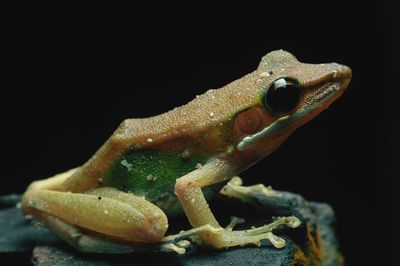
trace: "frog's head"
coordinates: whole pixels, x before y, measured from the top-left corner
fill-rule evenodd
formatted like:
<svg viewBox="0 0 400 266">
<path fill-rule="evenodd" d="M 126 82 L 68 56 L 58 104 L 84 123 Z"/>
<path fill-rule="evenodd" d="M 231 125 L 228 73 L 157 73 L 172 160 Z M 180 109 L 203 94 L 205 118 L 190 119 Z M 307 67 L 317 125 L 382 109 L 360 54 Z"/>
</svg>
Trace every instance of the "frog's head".
<svg viewBox="0 0 400 266">
<path fill-rule="evenodd" d="M 351 71 L 349 67 L 335 63 L 323 64 L 307 64 L 299 62 L 293 55 L 285 51 L 279 50 L 270 53 L 263 57 L 257 70 L 253 73 L 254 81 L 258 97 L 256 101 L 248 108 L 238 113 L 235 117 L 235 136 L 237 140 L 237 149 L 245 154 L 263 156 L 267 155 L 279 147 L 294 130 L 316 116 L 340 96 L 349 84 L 351 77 Z"/>
</svg>

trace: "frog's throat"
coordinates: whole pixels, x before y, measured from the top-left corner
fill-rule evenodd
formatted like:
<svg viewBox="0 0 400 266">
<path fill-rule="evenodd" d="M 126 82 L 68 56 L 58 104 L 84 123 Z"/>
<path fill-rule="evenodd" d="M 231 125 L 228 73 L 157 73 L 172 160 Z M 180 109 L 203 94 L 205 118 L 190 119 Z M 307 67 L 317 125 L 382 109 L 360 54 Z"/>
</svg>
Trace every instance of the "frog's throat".
<svg viewBox="0 0 400 266">
<path fill-rule="evenodd" d="M 320 93 L 318 97 L 314 98 L 314 102 L 303 106 L 294 113 L 280 118 L 273 123 L 269 126 L 258 132 L 250 136 L 245 137 L 237 146 L 238 150 L 242 151 L 249 147 L 252 144 L 264 138 L 272 133 L 292 124 L 294 122 L 303 118 L 314 110 L 323 108 L 324 104 L 329 100 L 332 101 L 332 98 L 336 98 L 339 96 L 338 93 L 341 89 L 340 83 L 331 83 L 328 91 L 327 89 L 324 93 Z"/>
</svg>

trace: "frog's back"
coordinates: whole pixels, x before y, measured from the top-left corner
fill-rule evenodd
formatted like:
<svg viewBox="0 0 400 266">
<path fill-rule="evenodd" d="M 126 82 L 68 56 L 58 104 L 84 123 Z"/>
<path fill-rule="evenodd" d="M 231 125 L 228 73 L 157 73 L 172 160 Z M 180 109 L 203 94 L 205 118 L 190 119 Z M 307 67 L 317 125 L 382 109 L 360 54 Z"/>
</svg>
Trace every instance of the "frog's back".
<svg viewBox="0 0 400 266">
<path fill-rule="evenodd" d="M 254 87 L 255 80 L 253 73 L 231 83 L 220 89 L 208 91 L 187 104 L 163 114 L 149 118 L 139 119 L 126 119 L 101 148 L 97 151 L 93 157 L 68 179 L 64 182 L 63 190 L 78 192 L 101 186 L 110 186 L 144 196 L 155 202 L 159 201 L 160 205 L 166 204 L 170 198 L 174 198 L 173 189 L 176 179 L 191 171 L 208 160 L 211 155 L 206 153 L 200 154 L 190 152 L 194 150 L 205 150 L 204 146 L 210 146 L 209 144 L 199 143 L 198 139 L 207 134 L 211 127 L 215 127 L 230 120 L 232 115 L 238 111 L 245 109 L 254 102 L 258 100 L 258 94 Z M 191 153 L 186 157 L 185 153 Z"/>
<path fill-rule="evenodd" d="M 214 90 L 209 90 L 205 93 L 196 97 L 196 98 L 187 104 L 160 115 L 148 118 L 140 119 L 126 119 L 115 132 L 113 137 L 122 141 L 146 144 L 148 138 L 152 138 L 156 141 L 161 141 L 165 138 L 169 138 L 173 135 L 179 135 L 180 132 L 186 132 L 186 134 L 193 134 L 196 132 L 200 132 L 214 124 L 218 124 L 225 121 L 238 110 L 244 109 L 256 100 L 258 93 L 254 88 L 255 79 L 253 72 L 229 84 L 222 88 Z"/>
<path fill-rule="evenodd" d="M 139 145 L 146 145 L 146 141 L 150 138 L 157 142 L 173 136 L 180 136 L 179 133 L 192 134 L 206 130 L 210 126 L 222 123 L 228 120 L 239 111 L 253 105 L 255 101 L 259 100 L 260 93 L 264 88 L 262 79 L 270 76 L 272 69 L 290 66 L 300 64 L 292 54 L 282 50 L 278 50 L 269 53 L 263 57 L 258 67 L 255 71 L 240 78 L 221 88 L 214 90 L 209 90 L 205 93 L 199 96 L 187 104 L 160 115 L 148 118 L 140 119 L 128 119 L 123 122 L 120 127 L 116 130 L 111 138 L 118 142 L 132 143 Z"/>
</svg>

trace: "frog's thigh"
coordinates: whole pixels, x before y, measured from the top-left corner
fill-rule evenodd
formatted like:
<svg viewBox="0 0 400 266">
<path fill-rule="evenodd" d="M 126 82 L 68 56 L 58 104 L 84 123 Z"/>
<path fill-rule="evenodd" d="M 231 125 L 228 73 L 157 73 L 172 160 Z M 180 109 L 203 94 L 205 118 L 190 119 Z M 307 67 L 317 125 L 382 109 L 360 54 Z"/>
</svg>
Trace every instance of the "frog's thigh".
<svg viewBox="0 0 400 266">
<path fill-rule="evenodd" d="M 82 252 L 97 253 L 108 253 L 112 254 L 121 253 L 130 253 L 140 248 L 130 244 L 125 244 L 107 240 L 103 237 L 91 234 L 88 234 L 80 229 L 79 227 L 71 225 L 60 219 L 52 215 L 42 212 L 37 212 L 34 217 L 39 220 L 43 223 L 60 237 L 71 245 Z"/>
<path fill-rule="evenodd" d="M 119 191 L 115 189 L 105 187 L 91 190 L 83 194 L 79 193 L 62 192 L 46 190 L 32 190 L 25 193 L 23 200 L 24 209 L 34 216 L 37 211 L 46 213 L 59 218 L 69 224 L 74 225 L 118 239 L 134 242 L 143 242 L 147 243 L 159 241 L 164 235 L 168 226 L 168 222 L 166 217 L 162 210 L 150 202 L 141 197 Z"/>
<path fill-rule="evenodd" d="M 61 186 L 62 183 L 69 177 L 79 169 L 80 168 L 75 168 L 64 172 L 48 178 L 40 180 L 35 181 L 30 184 L 27 190 L 35 190 L 42 189 L 55 190 L 59 190 Z"/>
</svg>

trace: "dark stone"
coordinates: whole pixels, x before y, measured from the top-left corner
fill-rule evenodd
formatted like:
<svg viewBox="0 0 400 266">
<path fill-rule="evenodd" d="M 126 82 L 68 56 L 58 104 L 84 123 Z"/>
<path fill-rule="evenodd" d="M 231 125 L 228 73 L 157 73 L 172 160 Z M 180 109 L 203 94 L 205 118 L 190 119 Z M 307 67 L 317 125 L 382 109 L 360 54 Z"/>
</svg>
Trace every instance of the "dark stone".
<svg viewBox="0 0 400 266">
<path fill-rule="evenodd" d="M 238 225 L 238 229 L 243 229 L 253 225 L 258 226 L 270 222 L 272 216 L 282 216 L 295 215 L 304 223 L 298 228 L 293 229 L 284 227 L 276 229 L 273 233 L 285 239 L 286 247 L 282 249 L 276 249 L 268 241 L 264 241 L 261 248 L 251 246 L 240 248 L 233 248 L 222 251 L 213 251 L 200 248 L 193 244 L 183 256 L 172 253 L 141 252 L 125 255 L 85 254 L 75 251 L 46 229 L 35 226 L 23 216 L 21 210 L 14 206 L 20 198 L 13 195 L 14 201 L 9 198 L 0 197 L 0 206 L 4 206 L 0 211 L 0 254 L 14 255 L 21 258 L 33 250 L 32 262 L 36 265 L 170 265 L 319 265 L 343 265 L 343 260 L 338 250 L 338 246 L 333 229 L 334 217 L 333 211 L 329 205 L 305 201 L 301 196 L 286 192 L 279 192 L 279 196 L 274 198 L 256 197 L 252 205 L 246 204 L 233 199 L 228 199 L 222 197 L 210 204 L 213 210 L 225 210 L 215 213 L 221 224 L 229 223 L 229 215 L 246 217 L 247 223 Z M 171 221 L 172 226 L 176 221 Z M 187 226 L 178 228 L 187 228 Z"/>
<path fill-rule="evenodd" d="M 5 253 L 17 253 L 30 252 L 36 245 L 51 245 L 59 243 L 59 239 L 45 228 L 40 228 L 32 225 L 23 215 L 20 209 L 16 207 L 8 207 L 10 208 L 1 209 L 0 214 L 0 254 Z"/>
<path fill-rule="evenodd" d="M 10 195 L 5 195 L 0 197 L 0 208 L 2 209 L 8 207 L 15 206 L 21 199 L 21 195 L 17 194 L 8 194 Z"/>
</svg>

